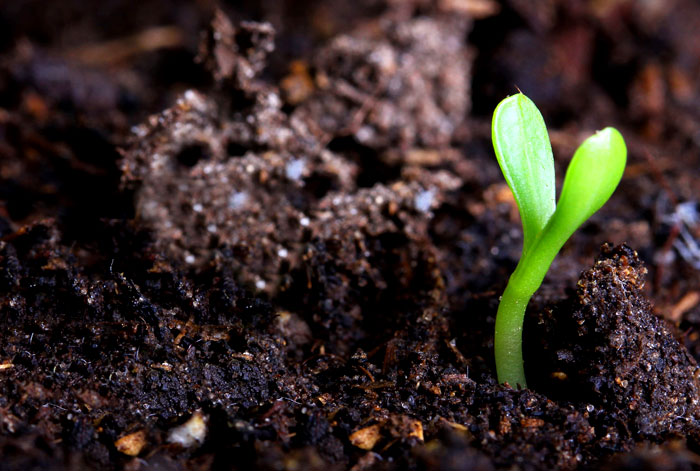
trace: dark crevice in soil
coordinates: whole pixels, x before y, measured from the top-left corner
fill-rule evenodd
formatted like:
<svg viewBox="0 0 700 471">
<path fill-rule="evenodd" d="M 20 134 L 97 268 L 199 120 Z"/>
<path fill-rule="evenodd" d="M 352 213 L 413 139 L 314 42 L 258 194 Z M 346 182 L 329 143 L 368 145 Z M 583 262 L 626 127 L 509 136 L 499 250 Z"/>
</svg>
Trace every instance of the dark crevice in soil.
<svg viewBox="0 0 700 471">
<path fill-rule="evenodd" d="M 344 136 L 340 137 L 336 137 L 327 144 L 327 148 L 332 151 L 339 153 L 355 163 L 362 171 L 357 175 L 356 182 L 357 186 L 361 188 L 369 188 L 379 183 L 386 184 L 393 182 L 399 178 L 401 170 L 399 166 L 391 166 L 382 161 L 375 149 L 361 144 L 353 136 Z"/>
</svg>

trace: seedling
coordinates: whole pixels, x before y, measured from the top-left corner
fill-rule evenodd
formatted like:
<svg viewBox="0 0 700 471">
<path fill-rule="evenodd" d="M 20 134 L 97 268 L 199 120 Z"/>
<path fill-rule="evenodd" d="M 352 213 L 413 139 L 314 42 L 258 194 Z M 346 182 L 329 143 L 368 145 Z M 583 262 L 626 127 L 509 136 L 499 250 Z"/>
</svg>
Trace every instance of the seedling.
<svg viewBox="0 0 700 471">
<path fill-rule="evenodd" d="M 608 127 L 587 138 L 577 149 L 567 169 L 559 201 L 555 204 L 555 186 L 553 154 L 543 117 L 533 102 L 520 92 L 503 100 L 495 109 L 492 125 L 492 139 L 499 165 L 518 205 L 523 227 L 523 247 L 520 260 L 509 280 L 500 302 L 495 325 L 495 358 L 499 382 L 526 387 L 522 355 L 522 330 L 525 311 L 529 301 L 542 282 L 554 258 L 575 230 L 602 206 L 612 195 L 624 172 L 627 151 L 623 137 L 616 129 Z"/>
</svg>

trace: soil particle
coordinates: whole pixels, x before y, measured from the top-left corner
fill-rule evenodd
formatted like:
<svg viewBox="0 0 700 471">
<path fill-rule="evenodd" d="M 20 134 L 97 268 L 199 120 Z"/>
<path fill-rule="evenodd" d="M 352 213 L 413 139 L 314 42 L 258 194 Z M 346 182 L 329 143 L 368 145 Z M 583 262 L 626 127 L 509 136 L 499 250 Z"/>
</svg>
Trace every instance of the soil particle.
<svg viewBox="0 0 700 471">
<path fill-rule="evenodd" d="M 313 330 L 317 338 L 330 340 L 327 346 L 333 352 L 344 351 L 363 336 L 366 329 L 361 326 L 369 321 L 377 329 L 380 325 L 395 326 L 404 317 L 402 300 L 418 296 L 434 302 L 442 299 L 443 282 L 435 263 L 435 253 L 427 238 L 427 229 L 431 214 L 428 207 L 440 205 L 441 195 L 455 184 L 454 178 L 446 175 L 422 174 L 419 178 L 423 180 L 396 184 L 389 188 L 382 185 L 350 195 L 330 194 L 320 202 L 311 216 L 309 231 L 310 241 L 306 244 L 299 264 L 291 274 L 290 279 L 295 281 L 282 293 L 282 299 L 289 307 L 312 316 Z"/>
<path fill-rule="evenodd" d="M 173 108 L 153 117 L 136 131 L 136 135 L 122 162 L 124 184 L 136 191 L 137 216 L 148 227 L 155 231 L 163 249 L 185 264 L 200 265 L 214 258 L 213 249 L 228 248 L 233 267 L 248 267 L 244 281 L 262 290 L 275 291 L 285 268 L 299 256 L 300 245 L 309 222 L 308 212 L 311 204 L 331 190 L 352 190 L 355 167 L 322 147 L 306 126 L 281 112 L 282 103 L 275 89 L 257 84 L 253 80 L 261 68 L 258 49 L 269 49 L 267 26 L 248 23 L 236 29 L 219 14 L 212 24 L 218 40 L 211 53 L 213 64 L 221 77 L 232 75 L 235 67 L 244 68 L 246 78 L 229 85 L 229 91 L 218 102 L 195 91 L 185 92 Z M 248 37 L 248 48 L 243 52 L 232 37 L 229 42 L 222 39 L 232 35 Z"/>
<path fill-rule="evenodd" d="M 350 33 L 335 37 L 316 56 L 313 64 L 316 70 L 315 81 L 318 90 L 294 112 L 307 120 L 321 118 L 317 123 L 331 138 L 351 136 L 361 145 L 377 153 L 399 152 L 400 157 L 413 148 L 439 149 L 448 147 L 454 132 L 469 110 L 469 75 L 471 56 L 463 41 L 471 23 L 468 18 L 452 15 L 395 19 L 388 14 L 370 28 L 366 25 Z"/>
<path fill-rule="evenodd" d="M 326 317 L 275 311 L 269 303 L 251 297 L 235 283 L 230 266 L 214 264 L 189 281 L 146 246 L 131 260 L 115 260 L 108 278 L 88 280 L 50 221 L 35 225 L 3 242 L 0 257 L 6 296 L 1 307 L 9 335 L 0 354 L 13 365 L 3 371 L 4 427 L 19 431 L 30 425 L 51 440 L 59 440 L 91 463 L 127 462 L 128 454 L 115 455 L 122 438 L 145 430 L 138 453 L 154 466 L 185 456 L 191 464 L 221 459 L 207 453 L 218 442 L 242 462 L 268 469 L 301 461 L 357 469 L 402 469 L 406 466 L 429 466 L 461 457 L 474 458 L 474 469 L 507 468 L 515 464 L 521 469 L 574 469 L 585 463 L 591 466 L 614 451 L 629 450 L 638 438 L 693 432 L 694 417 L 688 404 L 681 410 L 681 400 L 692 397 L 693 363 L 661 322 L 648 313 L 648 304 L 641 295 L 643 267 L 629 248 L 610 249 L 582 279 L 568 330 L 557 330 L 548 339 L 576 338 L 576 358 L 588 358 L 586 364 L 562 362 L 561 348 L 546 370 L 562 372 L 579 392 L 558 403 L 532 390 L 517 391 L 497 385 L 487 374 L 477 383 L 468 372 L 473 357 L 465 358 L 451 340 L 444 286 L 430 259 L 431 247 L 424 237 L 428 221 L 416 216 L 414 183 L 361 191 L 327 217 L 324 232 L 317 226 L 318 240 L 329 243 L 349 231 L 360 231 L 360 242 L 383 257 L 372 262 L 377 282 L 384 280 L 393 305 L 359 283 L 365 270 L 353 271 L 359 252 L 354 248 L 321 262 L 311 257 L 307 269 L 330 265 L 344 267 L 346 282 L 335 286 L 347 306 L 362 306 L 353 329 L 345 327 L 342 308 L 331 318 L 332 329 L 322 330 Z M 607 349 L 629 331 L 663 345 L 652 385 L 637 363 L 650 355 L 633 355 L 625 342 L 613 358 Z M 167 439 L 199 414 L 207 419 L 202 446 L 175 450 Z M 649 392 L 649 387 L 669 384 L 686 396 L 676 395 L 669 385 L 664 398 Z M 428 268 L 401 269 L 408 255 Z M 322 341 L 304 356 L 295 347 L 309 348 L 309 335 Z M 401 246 L 380 241 L 387 233 L 403 241 Z M 377 303 L 392 315 L 377 316 L 372 309 Z M 394 210 L 376 202 L 378 197 L 397 204 Z M 299 306 L 315 306 L 309 299 L 298 298 Z M 481 347 L 457 344 L 468 353 Z M 127 353 L 118 357 L 101 353 L 117 350 Z M 538 389 L 554 388 L 541 379 Z M 427 278 L 414 285 L 416 272 Z M 327 271 L 309 279 L 326 280 Z M 308 293 L 327 290 L 322 283 Z M 685 414 L 689 420 L 669 416 Z"/>
<path fill-rule="evenodd" d="M 353 168 L 340 162 L 331 154 L 314 148 L 313 138 L 301 136 L 290 127 L 279 111 L 279 100 L 275 92 L 257 95 L 255 105 L 246 113 L 240 113 L 240 120 L 219 126 L 219 111 L 217 105 L 197 92 L 191 91 L 185 94 L 174 108 L 151 120 L 151 124 L 139 131 L 141 137 L 127 154 L 123 164 L 125 182 L 137 188 L 137 216 L 157 233 L 168 252 L 189 265 L 199 264 L 211 258 L 211 248 L 230 246 L 236 255 L 232 262 L 238 266 L 258 265 L 250 271 L 252 278 L 246 281 L 255 284 L 270 282 L 273 287 L 281 264 L 294 254 L 296 241 L 301 240 L 309 201 L 315 195 L 304 192 L 305 179 L 311 183 L 321 181 L 329 188 L 342 188 Z M 260 135 L 255 131 L 264 126 L 271 134 Z M 285 145 L 291 139 L 298 145 Z M 271 215 L 266 208 L 276 208 Z M 256 147 L 260 151 L 247 151 Z"/>
<path fill-rule="evenodd" d="M 239 90 L 247 90 L 251 88 L 253 82 L 267 64 L 267 55 L 274 51 L 274 28 L 269 23 L 247 22 L 242 22 L 238 25 L 234 26 L 228 17 L 218 8 L 210 28 L 200 46 L 200 53 L 197 59 L 201 62 L 221 86 L 229 86 Z"/>
<path fill-rule="evenodd" d="M 39 430 L 50 440 L 61 440 L 88 457 L 91 462 L 106 464 L 111 458 L 110 446 L 105 445 L 139 429 L 149 430 L 143 448 L 150 451 L 166 441 L 166 431 L 174 421 L 188 419 L 201 405 L 208 416 L 235 416 L 240 409 L 254 408 L 268 401 L 271 396 L 303 399 L 296 393 L 297 387 L 283 378 L 273 383 L 264 378 L 284 371 L 285 341 L 274 335 L 250 336 L 262 313 L 269 320 L 270 306 L 247 299 L 231 280 L 218 278 L 203 292 L 196 289 L 180 301 L 170 298 L 167 307 L 157 303 L 162 290 L 177 292 L 177 287 L 167 287 L 168 278 L 154 275 L 137 283 L 115 265 L 114 279 L 88 282 L 72 264 L 75 260 L 56 242 L 57 236 L 49 223 L 36 225 L 8 242 L 2 242 L 0 259 L 5 277 L 7 295 L 2 298 L 3 323 L 8 326 L 0 355 L 11 360 L 12 367 L 2 372 L 2 407 L 11 407 L 3 415 L 3 426 L 15 429 L 30 426 Z M 241 311 L 227 322 L 220 318 L 215 328 L 191 324 L 192 320 L 208 321 L 197 314 L 197 304 L 207 306 L 210 313 Z M 209 422 L 209 434 L 221 433 L 219 418 Z M 106 354 L 116 348 L 129 353 L 118 357 Z M 67 340 L 62 334 L 69 331 L 77 335 Z M 272 390 L 292 388 L 282 395 Z M 152 428 L 157 422 L 161 424 L 157 432 Z M 210 360 L 201 362 L 202 354 Z"/>
<path fill-rule="evenodd" d="M 578 284 L 576 297 L 562 308 L 544 312 L 532 330 L 546 331 L 547 353 L 554 369 L 538 371 L 530 366 L 532 373 L 553 396 L 574 394 L 579 400 L 602 405 L 608 410 L 615 408 L 614 418 L 623 426 L 622 433 L 634 438 L 662 437 L 668 435 L 698 435 L 698 366 L 690 354 L 679 342 L 670 326 L 651 312 L 651 306 L 643 294 L 646 269 L 634 251 L 626 246 L 604 245 L 595 265 L 583 274 Z M 603 416 L 595 414 L 600 421 Z M 538 360 L 529 360 L 531 365 Z"/>
<path fill-rule="evenodd" d="M 136 191 L 137 217 L 156 232 L 159 246 L 186 265 L 200 266 L 212 260 L 219 266 L 230 265 L 247 285 L 272 294 L 292 291 L 295 297 L 284 302 L 291 311 L 305 309 L 316 335 L 329 340 L 331 351 L 345 351 L 348 340 L 362 336 L 357 323 L 371 312 L 378 312 L 425 281 L 421 273 L 435 277 L 434 256 L 427 240 L 427 223 L 444 198 L 444 194 L 455 189 L 460 182 L 449 172 L 429 172 L 418 169 L 407 169 L 401 181 L 389 186 L 380 185 L 355 193 L 355 165 L 327 150 L 297 118 L 284 115 L 276 89 L 255 85 L 249 80 L 231 84 L 252 101 L 248 107 L 234 100 L 225 106 L 191 90 L 184 94 L 176 106 L 151 119 L 136 131 L 138 137 L 124 154 L 122 165 L 124 183 Z M 220 57 L 225 49 L 231 61 L 242 54 L 235 44 L 219 39 L 212 52 L 217 70 L 230 69 Z M 236 34 L 237 30 L 219 14 L 212 25 L 218 39 Z M 267 47 L 266 39 L 249 40 L 250 48 Z M 258 31 L 260 27 L 246 23 L 242 32 Z M 249 66 L 251 73 L 258 73 L 261 68 Z"/>
<path fill-rule="evenodd" d="M 515 463 L 522 469 L 575 469 L 584 459 L 590 459 L 589 451 L 596 437 L 595 429 L 588 420 L 585 412 L 577 411 L 572 404 L 564 404 L 560 405 L 539 394 L 529 390 L 516 391 L 497 386 L 479 388 L 472 408 L 475 419 L 470 429 L 475 436 L 474 445 L 488 454 L 497 468 L 506 468 Z"/>
</svg>

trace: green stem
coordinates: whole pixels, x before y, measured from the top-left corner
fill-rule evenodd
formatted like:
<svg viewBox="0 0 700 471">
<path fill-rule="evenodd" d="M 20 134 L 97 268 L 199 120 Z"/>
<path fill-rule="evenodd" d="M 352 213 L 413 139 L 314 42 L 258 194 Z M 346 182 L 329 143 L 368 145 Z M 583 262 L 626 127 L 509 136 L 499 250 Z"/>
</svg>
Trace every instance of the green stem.
<svg viewBox="0 0 700 471">
<path fill-rule="evenodd" d="M 524 364 L 522 354 L 522 335 L 524 316 L 527 305 L 531 297 L 519 291 L 511 278 L 502 296 L 498 309 L 495 326 L 494 348 L 498 380 L 502 383 L 506 382 L 515 387 L 527 387 L 524 370 Z"/>
<path fill-rule="evenodd" d="M 556 211 L 547 225 L 523 254 L 519 263 L 510 278 L 501 299 L 497 313 L 495 328 L 494 345 L 497 374 L 499 382 L 508 384 L 514 387 L 527 387 L 525 377 L 522 353 L 522 334 L 525 311 L 531 298 L 541 284 L 550 266 L 560 249 L 576 228 L 564 225 L 561 217 Z"/>
</svg>

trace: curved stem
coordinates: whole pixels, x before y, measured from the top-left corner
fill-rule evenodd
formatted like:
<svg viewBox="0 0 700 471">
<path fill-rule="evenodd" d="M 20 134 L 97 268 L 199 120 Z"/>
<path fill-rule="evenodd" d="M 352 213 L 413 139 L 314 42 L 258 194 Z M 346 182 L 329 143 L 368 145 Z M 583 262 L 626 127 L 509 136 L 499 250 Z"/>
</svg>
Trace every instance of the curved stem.
<svg viewBox="0 0 700 471">
<path fill-rule="evenodd" d="M 527 387 L 524 370 L 524 364 L 522 354 L 522 334 L 525 311 L 531 296 L 520 292 L 512 276 L 501 298 L 498 309 L 495 326 L 494 349 L 498 380 L 501 383 L 507 383 L 516 388 L 519 386 L 523 388 Z"/>
<path fill-rule="evenodd" d="M 522 334 L 525 311 L 532 296 L 540 286 L 549 268 L 560 249 L 576 228 L 563 224 L 559 212 L 555 211 L 554 215 L 532 244 L 522 255 L 521 259 L 509 280 L 500 302 L 496 317 L 494 343 L 495 357 L 498 380 L 502 383 L 507 383 L 514 387 L 527 387 L 525 377 L 522 350 Z"/>
</svg>

